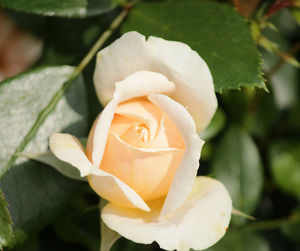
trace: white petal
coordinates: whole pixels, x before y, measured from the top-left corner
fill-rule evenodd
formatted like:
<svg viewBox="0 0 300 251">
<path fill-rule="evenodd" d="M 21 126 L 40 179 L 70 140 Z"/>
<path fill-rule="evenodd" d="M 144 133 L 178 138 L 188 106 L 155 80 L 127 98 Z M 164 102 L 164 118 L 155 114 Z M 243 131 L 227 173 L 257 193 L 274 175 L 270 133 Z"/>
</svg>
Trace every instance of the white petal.
<svg viewBox="0 0 300 251">
<path fill-rule="evenodd" d="M 128 32 L 114 42 L 109 46 L 103 49 L 97 54 L 96 65 L 94 76 L 94 81 L 97 94 L 100 101 L 104 106 L 113 98 L 113 94 L 115 89 L 115 83 L 121 81 L 126 77 L 138 71 L 143 70 L 150 70 L 150 59 L 146 47 L 145 40 L 144 36 L 136 32 Z"/>
<path fill-rule="evenodd" d="M 199 162 L 201 149 L 204 143 L 204 141 L 200 139 L 196 131 L 195 124 L 191 116 L 182 105 L 178 103 L 170 98 L 164 95 L 160 94 L 152 94 L 148 96 L 150 100 L 164 111 L 169 117 L 173 122 L 182 135 L 185 145 L 185 152 L 179 168 L 177 170 L 163 207 L 161 214 L 169 213 L 173 211 L 182 205 L 188 196 L 192 188 L 192 185 L 196 177 L 199 166 Z"/>
<path fill-rule="evenodd" d="M 112 175 L 105 172 L 94 167 L 90 162 L 85 154 L 81 145 L 77 138 L 69 134 L 65 134 L 55 133 L 50 138 L 50 146 L 51 150 L 57 158 L 70 164 L 77 168 L 80 172 L 81 176 L 89 175 L 88 180 L 90 184 L 97 193 L 104 198 L 119 205 L 123 206 L 139 208 L 148 212 L 150 209 L 140 196 L 127 185 Z"/>
<path fill-rule="evenodd" d="M 230 197 L 225 187 L 219 181 L 205 177 L 198 177 L 195 182 L 192 190 L 184 205 L 168 215 L 160 216 L 161 201 L 154 201 L 151 207 L 152 211 L 148 213 L 139 210 L 122 208 L 110 203 L 104 207 L 101 215 L 105 224 L 110 228 L 126 238 L 138 243 L 148 244 L 155 241 L 159 244 L 161 248 L 168 250 L 188 250 L 192 248 L 196 250 L 203 250 L 215 244 L 225 233 L 230 221 L 232 206 Z"/>
<path fill-rule="evenodd" d="M 157 72 L 164 74 L 168 79 L 176 84 L 176 91 L 170 96 L 186 107 L 191 114 L 196 124 L 197 130 L 203 130 L 208 125 L 216 110 L 217 106 L 217 101 L 214 89 L 213 80 L 209 68 L 201 57 L 187 45 L 180 42 L 168 41 L 161 38 L 153 37 L 149 37 L 147 44 L 151 50 L 149 53 L 151 54 L 152 60 L 151 70 Z"/>
<path fill-rule="evenodd" d="M 49 144 L 51 150 L 57 158 L 65 162 L 69 163 L 75 167 L 80 171 L 81 177 L 88 175 L 94 168 L 88 159 L 85 154 L 82 146 L 77 138 L 69 134 L 56 133 L 51 135 Z"/>
<path fill-rule="evenodd" d="M 215 111 L 217 106 L 217 102 L 214 90 L 213 82 L 211 74 L 206 64 L 198 54 L 185 44 L 178 42 L 168 41 L 160 38 L 150 37 L 147 42 L 144 36 L 136 32 L 128 32 L 109 46 L 98 53 L 96 68 L 94 75 L 94 80 L 98 96 L 101 102 L 105 105 L 112 99 L 115 88 L 115 83 L 121 80 L 137 71 L 147 70 L 161 73 L 176 85 L 176 90 L 170 96 L 188 108 L 194 119 L 197 126 L 197 130 L 202 130 L 207 126 Z"/>
<path fill-rule="evenodd" d="M 127 77 L 123 80 L 116 83 L 116 89 L 114 93 L 114 99 L 118 99 L 120 102 L 131 99 L 131 98 L 144 96 L 151 93 L 169 93 L 175 90 L 175 86 L 173 82 L 169 81 L 165 76 L 161 74 L 156 72 L 146 71 L 138 71 Z"/>
</svg>

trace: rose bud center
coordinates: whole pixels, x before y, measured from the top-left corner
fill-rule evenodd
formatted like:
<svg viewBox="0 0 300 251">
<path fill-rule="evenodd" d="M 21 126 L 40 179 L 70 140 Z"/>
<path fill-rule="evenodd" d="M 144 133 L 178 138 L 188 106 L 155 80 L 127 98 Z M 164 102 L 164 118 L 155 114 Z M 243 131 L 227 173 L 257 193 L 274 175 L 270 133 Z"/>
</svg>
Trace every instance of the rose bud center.
<svg viewBox="0 0 300 251">
<path fill-rule="evenodd" d="M 176 171 L 179 166 L 182 159 L 185 147 L 183 139 L 180 133 L 169 117 L 158 107 L 145 97 L 128 100 L 119 104 L 115 112 L 110 128 L 103 157 L 99 168 L 114 175 L 128 185 L 145 200 L 150 200 L 166 196 L 171 184 Z"/>
</svg>

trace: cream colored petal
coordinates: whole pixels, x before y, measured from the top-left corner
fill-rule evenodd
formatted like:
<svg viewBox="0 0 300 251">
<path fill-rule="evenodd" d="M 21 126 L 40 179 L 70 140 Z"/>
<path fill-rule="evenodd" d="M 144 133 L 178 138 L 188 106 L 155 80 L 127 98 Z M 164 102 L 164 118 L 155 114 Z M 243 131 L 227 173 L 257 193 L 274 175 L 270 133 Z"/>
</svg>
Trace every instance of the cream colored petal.
<svg viewBox="0 0 300 251">
<path fill-rule="evenodd" d="M 93 127 L 91 130 L 88 138 L 87 147 L 86 152 L 87 150 L 87 155 L 91 160 L 93 164 L 95 167 L 99 167 L 103 156 L 110 126 L 113 119 L 115 110 L 120 100 L 114 99 L 113 100 L 109 102 L 107 106 L 103 109 L 101 113 L 98 117 L 94 123 Z"/>
<path fill-rule="evenodd" d="M 136 72 L 146 70 L 160 73 L 166 76 L 168 79 L 176 84 L 176 91 L 169 95 L 186 107 L 192 115 L 196 123 L 197 130 L 202 130 L 207 126 L 215 111 L 217 106 L 217 100 L 215 95 L 213 82 L 211 74 L 206 64 L 198 54 L 187 45 L 179 42 L 169 41 L 160 38 L 150 37 L 147 42 L 144 36 L 136 32 L 128 32 L 109 46 L 98 53 L 96 68 L 94 75 L 94 80 L 98 96 L 101 102 L 105 105 L 112 99 L 115 88 L 115 83 Z"/>
<path fill-rule="evenodd" d="M 114 99 L 110 101 L 96 120 L 90 133 L 87 144 L 86 154 L 93 164 L 93 166 L 98 168 L 100 166 L 105 148 L 109 130 L 117 105 L 121 102 L 133 97 L 144 96 L 152 92 L 156 93 L 172 91 L 175 85 L 160 74 L 148 72 L 137 72 L 131 76 L 129 76 L 122 81 L 116 84 L 116 89 L 114 95 Z M 102 197 L 119 205 L 142 208 L 144 210 L 149 210 L 146 203 L 141 198 L 138 194 L 127 185 L 112 175 L 107 175 L 109 174 L 100 170 L 92 175 L 90 175 L 88 179 L 93 189 Z"/>
<path fill-rule="evenodd" d="M 84 150 L 82 146 L 77 138 L 69 134 L 56 133 L 51 135 L 49 144 L 51 150 L 56 157 L 61 160 L 65 162 L 69 163 L 75 167 L 80 171 L 81 177 L 85 176 L 92 172 L 94 168 L 86 156 L 84 152 Z"/>
<path fill-rule="evenodd" d="M 140 120 L 133 118 L 125 116 L 115 113 L 112 124 L 111 125 L 110 130 L 114 132 L 118 135 L 118 136 L 123 137 L 121 136 L 128 132 L 127 131 L 131 129 L 134 124 L 138 124 Z"/>
<path fill-rule="evenodd" d="M 115 86 L 116 86 L 113 98 L 117 99 L 121 102 L 137 97 L 144 96 L 151 93 L 169 93 L 174 91 L 175 87 L 174 83 L 168 80 L 165 76 L 161 74 L 156 72 L 146 71 L 138 71 L 128 76 L 122 81 L 116 82 Z"/>
<path fill-rule="evenodd" d="M 116 134 L 110 132 L 109 135 L 103 159 L 101 163 L 101 169 L 113 175 L 127 184 L 146 201 L 165 196 L 169 189 L 173 178 L 182 158 L 184 150 L 180 149 L 168 148 L 170 149 L 151 149 L 137 148 L 127 144 L 119 139 Z"/>
<path fill-rule="evenodd" d="M 150 210 L 146 203 L 142 199 L 140 196 L 127 185 L 112 175 L 107 173 L 92 166 L 91 162 L 90 162 L 85 154 L 81 145 L 77 138 L 71 135 L 67 134 L 56 133 L 50 136 L 50 148 L 51 150 L 57 158 L 70 164 L 77 168 L 80 172 L 81 176 L 89 175 L 88 180 L 92 187 L 99 195 L 108 200 L 112 202 L 118 203 L 118 205 L 139 208 L 146 211 Z"/>
<path fill-rule="evenodd" d="M 149 53 L 152 59 L 151 70 L 157 72 L 164 74 L 168 79 L 176 84 L 176 91 L 170 96 L 186 107 L 195 121 L 196 125 L 198 131 L 203 130 L 209 123 L 214 114 L 217 107 L 217 101 L 214 89 L 213 80 L 209 68 L 201 57 L 187 45 L 180 42 L 168 41 L 161 38 L 153 37 L 149 37 L 147 44 L 150 49 Z"/>
<path fill-rule="evenodd" d="M 110 228 L 126 238 L 138 243 L 148 244 L 156 241 L 162 249 L 169 250 L 188 250 L 192 248 L 196 250 L 203 250 L 215 244 L 226 232 L 231 216 L 232 205 L 230 197 L 226 189 L 221 182 L 207 177 L 198 177 L 195 181 L 192 191 L 183 206 L 165 216 L 160 216 L 160 210 L 162 205 L 162 201 L 154 201 L 150 206 L 152 210 L 148 213 L 138 210 L 122 208 L 110 203 L 104 207 L 101 215 L 105 224 Z"/>
<path fill-rule="evenodd" d="M 93 190 L 100 196 L 105 199 L 122 207 L 137 208 L 146 211 L 150 211 L 150 209 L 141 197 L 131 188 L 123 182 L 113 175 L 99 169 L 92 174 L 88 175 L 88 181 Z"/>
<path fill-rule="evenodd" d="M 94 76 L 94 82 L 97 94 L 101 103 L 105 105 L 113 98 L 113 94 L 115 89 L 115 83 L 121 81 L 126 77 L 138 71 L 143 70 L 150 70 L 150 58 L 147 51 L 145 41 L 145 37 L 137 32 L 128 32 L 120 38 L 115 41 L 109 46 L 100 51 L 97 56 L 96 62 L 96 66 Z"/>
<path fill-rule="evenodd" d="M 109 102 L 102 112 L 96 123 L 93 138 L 93 144 L 92 161 L 95 166 L 99 166 L 103 155 L 107 138 L 108 131 L 110 127 L 116 108 L 119 103 L 135 97 L 139 97 L 147 95 L 151 93 L 166 93 L 174 90 L 174 84 L 162 75 L 154 72 L 140 71 L 142 72 L 137 72 L 127 77 L 123 80 L 117 83 L 116 84 L 116 88 L 113 100 Z"/>
<path fill-rule="evenodd" d="M 191 116 L 181 104 L 173 100 L 167 96 L 160 94 L 152 94 L 148 96 L 150 100 L 164 111 L 169 117 L 175 125 L 180 132 L 185 144 L 185 152 L 179 168 L 177 170 L 175 175 L 171 186 L 166 199 L 161 213 L 166 214 L 173 211 L 182 205 L 188 196 L 191 190 L 194 181 L 196 177 L 199 166 L 199 162 L 201 149 L 204 141 L 200 139 L 196 131 L 195 124 Z"/>
</svg>

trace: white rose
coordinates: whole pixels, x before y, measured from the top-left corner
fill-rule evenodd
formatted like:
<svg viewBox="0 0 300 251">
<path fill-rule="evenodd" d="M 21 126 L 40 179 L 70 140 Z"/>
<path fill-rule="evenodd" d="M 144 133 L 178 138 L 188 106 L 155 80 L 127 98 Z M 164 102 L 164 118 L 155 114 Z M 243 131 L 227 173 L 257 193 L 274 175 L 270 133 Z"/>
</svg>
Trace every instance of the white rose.
<svg viewBox="0 0 300 251">
<path fill-rule="evenodd" d="M 196 52 L 183 43 L 170 41 L 155 37 L 151 37 L 146 41 L 144 36 L 136 32 L 128 32 L 109 46 L 98 53 L 94 80 L 99 100 L 105 107 L 95 122 L 89 136 L 86 151 L 76 138 L 67 134 L 53 134 L 50 139 L 51 150 L 58 158 L 75 166 L 83 176 L 88 176 L 89 183 L 96 193 L 110 202 L 103 208 L 101 215 L 105 225 L 131 241 L 148 244 L 156 241 L 162 249 L 186 251 L 192 248 L 198 250 L 206 249 L 218 241 L 225 233 L 230 221 L 232 206 L 230 196 L 220 181 L 205 177 L 196 177 L 198 168 L 201 149 L 204 142 L 199 138 L 198 133 L 208 125 L 217 107 L 217 103 L 211 74 L 206 64 Z"/>
</svg>

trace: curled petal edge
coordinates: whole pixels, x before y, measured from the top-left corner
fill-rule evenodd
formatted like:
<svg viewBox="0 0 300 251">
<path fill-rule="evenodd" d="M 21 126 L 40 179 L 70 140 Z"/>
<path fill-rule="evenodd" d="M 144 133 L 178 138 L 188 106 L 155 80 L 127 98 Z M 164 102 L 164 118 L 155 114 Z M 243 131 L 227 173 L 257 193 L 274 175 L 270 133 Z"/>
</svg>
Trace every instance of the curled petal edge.
<svg viewBox="0 0 300 251">
<path fill-rule="evenodd" d="M 203 59 L 193 50 L 187 45 L 181 42 L 171 41 L 156 37 L 150 36 L 147 41 L 145 37 L 137 32 L 128 32 L 98 53 L 94 78 L 95 87 L 100 101 L 104 106 L 112 99 L 115 91 L 115 83 L 138 71 L 151 71 L 160 73 L 166 76 L 169 80 L 174 82 L 176 86 L 175 90 L 169 96 L 174 99 L 189 109 L 195 122 L 198 131 L 203 130 L 209 123 L 217 107 L 217 99 L 214 91 L 213 78 L 207 65 Z"/>
<path fill-rule="evenodd" d="M 173 211 L 182 205 L 188 196 L 192 188 L 192 186 L 196 177 L 199 166 L 199 162 L 201 150 L 204 143 L 204 141 L 200 139 L 197 133 L 195 124 L 193 119 L 187 110 L 181 104 L 166 96 L 162 94 L 152 94 L 148 96 L 150 100 L 164 111 L 169 117 L 175 125 L 181 134 L 183 138 L 185 146 L 185 152 L 182 160 L 179 167 L 176 172 L 171 186 L 165 201 L 161 214 L 167 214 Z"/>
<path fill-rule="evenodd" d="M 96 123 L 92 138 L 88 140 L 93 140 L 92 161 L 95 166 L 99 166 L 101 162 L 105 148 L 106 143 L 109 130 L 117 105 L 121 102 L 137 97 L 145 96 L 151 93 L 167 93 L 173 91 L 175 87 L 174 84 L 161 74 L 153 72 L 147 71 L 139 71 L 127 77 L 123 80 L 116 83 L 116 89 L 114 93 L 114 97 L 103 110 Z"/>
<path fill-rule="evenodd" d="M 163 200 L 158 200 L 150 202 L 151 212 L 146 212 L 136 209 L 131 209 L 119 207 L 111 203 L 107 204 L 103 209 L 101 215 L 103 222 L 111 229 L 128 239 L 138 243 L 149 244 L 155 241 L 159 244 L 162 249 L 169 250 L 178 250 L 185 251 L 191 248 L 198 250 L 203 250 L 211 246 L 221 239 L 228 227 L 231 218 L 232 202 L 227 190 L 222 183 L 214 179 L 206 177 L 197 177 L 190 194 L 184 204 L 179 208 L 168 214 L 161 216 L 160 211 L 162 208 Z"/>
<path fill-rule="evenodd" d="M 69 163 L 75 167 L 80 171 L 81 176 L 88 176 L 88 180 L 90 184 L 99 195 L 104 198 L 121 206 L 129 207 L 134 208 L 138 208 L 145 211 L 149 211 L 151 210 L 141 197 L 132 189 L 127 185 L 123 182 L 114 176 L 108 173 L 93 166 L 85 154 L 82 146 L 77 138 L 71 135 L 67 134 L 55 133 L 50 138 L 50 146 L 51 150 L 57 158 L 65 162 Z"/>
</svg>

